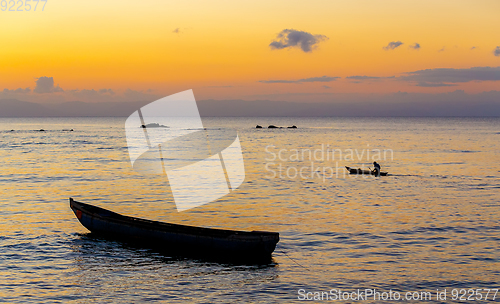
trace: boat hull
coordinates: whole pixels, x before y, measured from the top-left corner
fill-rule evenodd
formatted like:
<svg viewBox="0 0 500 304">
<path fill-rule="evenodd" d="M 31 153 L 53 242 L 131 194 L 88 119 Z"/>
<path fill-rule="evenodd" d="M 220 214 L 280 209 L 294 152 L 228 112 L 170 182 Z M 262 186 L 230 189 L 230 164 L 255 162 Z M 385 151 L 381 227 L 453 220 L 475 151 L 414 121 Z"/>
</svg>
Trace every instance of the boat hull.
<svg viewBox="0 0 500 304">
<path fill-rule="evenodd" d="M 373 171 L 369 170 L 365 170 L 352 168 L 346 166 L 346 168 L 349 172 L 351 174 L 367 175 L 380 176 L 387 176 L 388 172 L 380 172 L 380 174 L 376 175 Z"/>
<path fill-rule="evenodd" d="M 206 258 L 228 261 L 249 262 L 269 261 L 279 239 L 279 233 L 254 231 L 250 232 L 207 228 L 165 223 L 126 216 L 98 207 L 78 202 L 70 198 L 70 206 L 81 224 L 93 233 L 115 239 L 154 248 L 173 255 Z"/>
</svg>

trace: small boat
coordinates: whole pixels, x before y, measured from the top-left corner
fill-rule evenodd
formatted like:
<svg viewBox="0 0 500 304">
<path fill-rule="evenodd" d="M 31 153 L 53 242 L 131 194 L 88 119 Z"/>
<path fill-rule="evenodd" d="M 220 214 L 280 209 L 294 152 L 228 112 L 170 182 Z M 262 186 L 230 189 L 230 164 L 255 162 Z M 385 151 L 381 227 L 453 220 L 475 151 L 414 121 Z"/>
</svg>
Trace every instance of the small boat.
<svg viewBox="0 0 500 304">
<path fill-rule="evenodd" d="M 376 176 L 375 172 L 370 170 L 357 169 L 351 168 L 347 166 L 346 167 L 350 174 L 370 175 L 372 175 Z M 379 176 L 385 176 L 389 173 L 387 172 L 381 172 L 380 171 Z"/>
<path fill-rule="evenodd" d="M 145 124 L 141 125 L 141 128 L 168 128 L 168 126 L 161 125 L 157 123 L 151 123 L 144 125 Z"/>
<path fill-rule="evenodd" d="M 234 262 L 267 262 L 271 261 L 271 255 L 279 241 L 279 233 L 274 232 L 254 231 L 250 232 L 199 227 L 167 223 L 126 216 L 95 206 L 75 201 L 70 197 L 70 206 L 81 224 L 93 233 L 112 238 L 150 247 L 177 256 L 195 257 Z"/>
</svg>

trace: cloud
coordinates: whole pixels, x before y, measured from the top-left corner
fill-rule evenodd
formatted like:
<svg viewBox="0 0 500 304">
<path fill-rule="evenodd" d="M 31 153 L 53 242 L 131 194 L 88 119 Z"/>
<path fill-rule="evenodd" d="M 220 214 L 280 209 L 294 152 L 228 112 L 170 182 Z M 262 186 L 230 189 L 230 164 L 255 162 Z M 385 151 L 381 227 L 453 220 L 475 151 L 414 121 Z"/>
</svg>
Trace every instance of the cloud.
<svg viewBox="0 0 500 304">
<path fill-rule="evenodd" d="M 48 93 L 59 92 L 63 92 L 63 88 L 62 90 L 59 86 L 60 85 L 54 86 L 54 82 L 53 77 L 49 77 L 41 76 L 43 77 L 36 78 L 36 86 L 33 92 L 38 93 Z"/>
<path fill-rule="evenodd" d="M 321 35 L 314 35 L 310 33 L 302 31 L 291 29 L 285 29 L 277 35 L 276 40 L 272 41 L 269 46 L 273 49 L 282 49 L 290 47 L 300 47 L 302 51 L 307 52 L 311 52 L 317 45 L 320 42 L 328 39 L 328 37 Z"/>
<path fill-rule="evenodd" d="M 142 91 L 136 91 L 128 89 L 124 92 L 120 91 L 116 91 L 110 88 L 90 89 L 68 89 L 64 90 L 57 85 L 54 85 L 54 81 L 53 77 L 42 76 L 35 79 L 36 87 L 32 91 L 30 87 L 25 88 L 11 89 L 0 89 L 0 99 L 5 99 L 18 98 L 28 102 L 47 103 L 68 102 L 72 102 L 76 101 L 81 102 L 137 102 L 152 101 L 161 97 L 153 89 L 146 89 Z"/>
<path fill-rule="evenodd" d="M 437 83 L 436 83 L 420 82 L 415 86 L 424 87 L 443 87 L 458 86 L 455 84 Z"/>
<path fill-rule="evenodd" d="M 387 51 L 388 50 L 393 50 L 400 46 L 404 44 L 400 41 L 395 41 L 397 42 L 392 41 L 394 42 L 391 42 L 386 46 L 382 48 Z"/>
<path fill-rule="evenodd" d="M 181 33 L 181 32 L 180 28 L 175 28 L 172 32 L 177 34 Z"/>
<path fill-rule="evenodd" d="M 469 49 L 472 50 L 476 49 L 476 47 L 474 46 Z"/>
<path fill-rule="evenodd" d="M 330 89 L 331 87 L 327 85 L 323 85 L 322 87 L 326 89 Z"/>
<path fill-rule="evenodd" d="M 107 99 L 102 99 L 103 96 L 110 96 L 115 94 L 115 92 L 111 89 L 102 89 L 98 90 L 90 89 L 84 89 L 82 90 L 68 90 L 67 92 L 78 98 L 86 100 L 98 101 L 102 101 Z"/>
<path fill-rule="evenodd" d="M 340 78 L 341 77 L 320 76 L 322 77 L 317 77 L 305 78 L 297 80 L 261 80 L 257 82 L 266 83 L 290 83 L 319 82 L 329 82 L 334 81 Z"/>
<path fill-rule="evenodd" d="M 442 68 L 420 70 L 412 72 L 406 73 L 407 75 L 398 77 L 399 80 L 422 83 L 437 83 L 444 87 L 446 83 L 463 83 L 473 81 L 500 81 L 500 67 L 474 67 L 472 68 L 464 69 Z"/>
<path fill-rule="evenodd" d="M 352 83 L 362 83 L 366 81 L 370 82 L 371 81 L 377 81 L 387 79 L 394 79 L 395 77 L 396 76 L 384 77 L 372 76 L 368 76 L 362 75 L 364 76 L 357 75 L 355 76 L 349 76 L 345 78 L 352 81 L 349 82 Z"/>
<path fill-rule="evenodd" d="M 438 52 L 442 52 L 445 51 L 445 47 L 441 48 L 443 49 L 438 50 Z"/>
<path fill-rule="evenodd" d="M 421 47 L 419 43 L 413 43 L 415 44 L 408 46 L 411 48 L 415 50 L 419 50 Z"/>
<path fill-rule="evenodd" d="M 500 56 L 500 46 L 497 46 L 495 50 L 493 52 L 495 57 L 496 56 Z"/>
<path fill-rule="evenodd" d="M 384 77 L 368 76 L 349 76 L 345 78 L 347 79 L 358 80 L 376 80 L 386 78 Z"/>
<path fill-rule="evenodd" d="M 337 80 L 337 79 L 341 77 L 332 77 L 326 76 L 323 76 L 319 77 L 314 77 L 302 79 L 299 79 L 299 82 L 329 82 Z"/>
<path fill-rule="evenodd" d="M 32 90 L 28 87 L 24 89 L 20 88 L 14 90 L 10 90 L 6 88 L 3 89 L 3 93 L 6 94 L 24 94 L 32 92 L 30 91 Z"/>
<path fill-rule="evenodd" d="M 116 93 L 111 89 L 100 89 L 98 92 L 101 94 L 108 94 L 113 95 Z"/>
</svg>

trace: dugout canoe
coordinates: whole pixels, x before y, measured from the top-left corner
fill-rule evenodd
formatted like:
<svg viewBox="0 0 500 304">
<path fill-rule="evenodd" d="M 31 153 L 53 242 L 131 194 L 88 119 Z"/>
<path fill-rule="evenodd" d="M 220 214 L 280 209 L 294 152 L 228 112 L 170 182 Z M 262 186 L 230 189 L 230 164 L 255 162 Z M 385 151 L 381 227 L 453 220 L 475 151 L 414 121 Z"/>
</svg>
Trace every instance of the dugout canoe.
<svg viewBox="0 0 500 304">
<path fill-rule="evenodd" d="M 373 172 L 375 171 L 359 169 L 351 168 L 346 166 L 346 168 L 349 172 L 351 174 L 369 175 L 377 175 Z M 385 176 L 389 173 L 387 172 L 380 172 L 379 176 Z"/>
<path fill-rule="evenodd" d="M 256 231 L 250 232 L 199 227 L 154 221 L 126 216 L 95 206 L 75 201 L 70 197 L 70 206 L 81 224 L 93 233 L 99 235 L 157 249 L 178 256 L 196 257 L 239 262 L 261 262 L 269 261 L 279 239 L 279 233 L 274 232 Z"/>
</svg>

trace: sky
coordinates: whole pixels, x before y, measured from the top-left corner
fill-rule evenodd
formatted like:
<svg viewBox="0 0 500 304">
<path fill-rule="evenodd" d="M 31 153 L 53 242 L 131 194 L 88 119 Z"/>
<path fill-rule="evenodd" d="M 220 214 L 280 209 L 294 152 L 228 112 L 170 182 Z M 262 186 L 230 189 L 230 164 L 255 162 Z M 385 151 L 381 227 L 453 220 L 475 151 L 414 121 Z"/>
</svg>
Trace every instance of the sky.
<svg viewBox="0 0 500 304">
<path fill-rule="evenodd" d="M 192 88 L 197 99 L 225 100 L 229 99 L 307 102 L 365 101 L 374 96 L 380 97 L 403 93 L 420 94 L 430 97 L 458 91 L 472 96 L 500 89 L 500 0 L 404 0 L 385 0 L 239 1 L 202 0 L 162 1 L 145 0 L 137 1 L 74 1 L 49 0 L 39 3 L 35 12 L 36 1 L 32 1 L 30 12 L 27 6 L 19 7 L 22 11 L 9 11 L 9 6 L 0 7 L 0 99 L 14 99 L 35 102 L 86 101 L 92 102 L 152 100 Z"/>
</svg>

